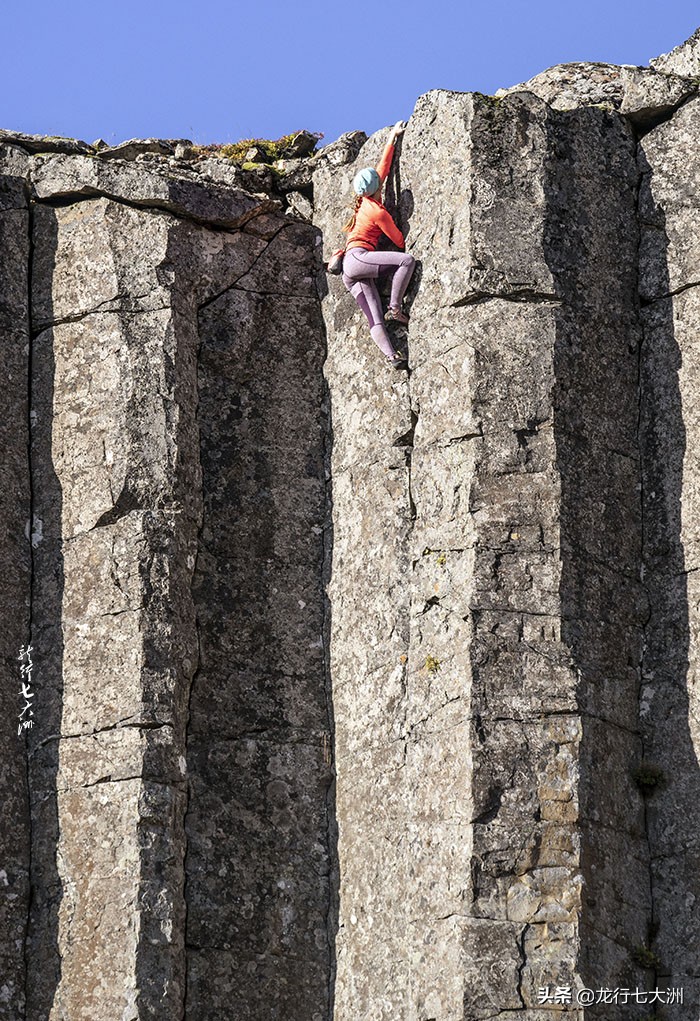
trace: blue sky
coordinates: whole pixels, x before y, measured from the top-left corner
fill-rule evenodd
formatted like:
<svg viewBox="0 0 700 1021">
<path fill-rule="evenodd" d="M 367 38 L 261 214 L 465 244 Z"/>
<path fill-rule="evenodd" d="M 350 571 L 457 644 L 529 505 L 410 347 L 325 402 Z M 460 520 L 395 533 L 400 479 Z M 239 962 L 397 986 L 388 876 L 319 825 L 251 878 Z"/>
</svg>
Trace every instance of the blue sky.
<svg viewBox="0 0 700 1021">
<path fill-rule="evenodd" d="M 250 0 L 168 0 L 55 0 L 36 0 L 31 4 L 14 3 L 3 11 L 3 59 L 0 63 L 1 127 L 41 134 L 63 134 L 91 141 L 100 136 L 111 144 L 132 137 L 187 137 L 199 142 L 222 142 L 252 136 L 274 138 L 303 127 L 324 133 L 326 142 L 355 127 L 370 131 L 409 116 L 418 95 L 432 88 L 488 92 L 526 79 L 552 64 L 580 59 L 640 64 L 684 41 L 700 24 L 698 0 L 527 0 L 490 3 L 453 0 Z"/>
</svg>

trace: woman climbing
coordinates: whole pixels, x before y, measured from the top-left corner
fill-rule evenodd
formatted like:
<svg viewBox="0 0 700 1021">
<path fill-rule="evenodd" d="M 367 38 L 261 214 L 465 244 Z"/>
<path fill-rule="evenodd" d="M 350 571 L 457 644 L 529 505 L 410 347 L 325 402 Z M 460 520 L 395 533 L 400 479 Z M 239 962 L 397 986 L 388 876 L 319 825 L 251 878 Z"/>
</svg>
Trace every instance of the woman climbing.
<svg viewBox="0 0 700 1021">
<path fill-rule="evenodd" d="M 408 316 L 402 311 L 401 303 L 415 267 L 414 257 L 404 252 L 376 251 L 377 245 L 382 232 L 399 248 L 404 248 L 404 237 L 382 203 L 382 188 L 391 168 L 396 139 L 404 132 L 405 124 L 399 121 L 392 130 L 377 168 L 366 168 L 357 173 L 353 181 L 353 186 L 356 196 L 353 214 L 342 229 L 348 233 L 345 256 L 343 260 L 343 281 L 369 322 L 371 336 L 391 365 L 402 370 L 408 367 L 405 357 L 394 349 L 383 320 L 408 324 Z M 381 300 L 375 282 L 380 276 L 393 272 L 389 308 L 383 317 Z"/>
</svg>

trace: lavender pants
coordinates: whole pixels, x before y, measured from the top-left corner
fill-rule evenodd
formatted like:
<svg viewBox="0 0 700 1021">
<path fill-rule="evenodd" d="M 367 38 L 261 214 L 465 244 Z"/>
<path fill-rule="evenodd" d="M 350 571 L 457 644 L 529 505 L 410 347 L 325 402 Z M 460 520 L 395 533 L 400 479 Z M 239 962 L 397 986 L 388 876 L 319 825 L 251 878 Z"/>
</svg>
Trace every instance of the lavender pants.
<svg viewBox="0 0 700 1021">
<path fill-rule="evenodd" d="M 353 247 L 346 252 L 343 262 L 343 282 L 353 296 L 369 322 L 371 336 L 379 348 L 387 357 L 392 358 L 396 353 L 385 326 L 381 301 L 375 281 L 379 277 L 394 271 L 391 288 L 390 306 L 399 308 L 415 267 L 415 260 L 412 255 L 399 252 L 371 251 L 358 247 Z"/>
</svg>

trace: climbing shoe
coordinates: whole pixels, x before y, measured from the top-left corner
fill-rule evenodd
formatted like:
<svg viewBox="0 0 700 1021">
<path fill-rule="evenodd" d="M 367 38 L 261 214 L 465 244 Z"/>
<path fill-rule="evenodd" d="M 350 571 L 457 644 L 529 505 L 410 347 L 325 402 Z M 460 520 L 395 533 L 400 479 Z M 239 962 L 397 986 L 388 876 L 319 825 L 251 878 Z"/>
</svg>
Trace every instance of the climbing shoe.
<svg viewBox="0 0 700 1021">
<path fill-rule="evenodd" d="M 392 322 L 397 322 L 406 325 L 409 323 L 409 317 L 398 308 L 390 307 L 385 314 L 385 321 Z"/>
<path fill-rule="evenodd" d="M 399 370 L 408 370 L 408 362 L 406 356 L 398 352 L 394 358 L 389 357 L 387 360 L 392 367 Z"/>
</svg>

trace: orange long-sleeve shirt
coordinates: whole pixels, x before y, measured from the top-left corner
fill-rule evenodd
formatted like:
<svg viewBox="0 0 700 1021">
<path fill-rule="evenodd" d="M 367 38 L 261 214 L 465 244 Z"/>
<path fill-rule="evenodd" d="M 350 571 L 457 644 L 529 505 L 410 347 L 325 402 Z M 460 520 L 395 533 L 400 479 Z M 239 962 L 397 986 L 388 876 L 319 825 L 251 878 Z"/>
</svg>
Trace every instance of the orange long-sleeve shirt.
<svg viewBox="0 0 700 1021">
<path fill-rule="evenodd" d="M 390 170 L 395 146 L 388 142 L 376 168 L 381 184 L 377 193 L 380 198 L 364 196 L 357 212 L 354 226 L 349 234 L 345 250 L 354 247 L 361 247 L 367 250 L 376 250 L 379 239 L 383 232 L 398 248 L 404 248 L 404 237 L 381 202 L 381 191 Z"/>
</svg>

